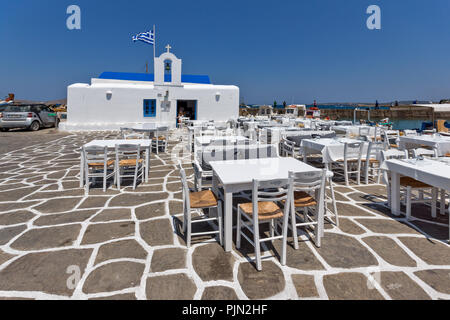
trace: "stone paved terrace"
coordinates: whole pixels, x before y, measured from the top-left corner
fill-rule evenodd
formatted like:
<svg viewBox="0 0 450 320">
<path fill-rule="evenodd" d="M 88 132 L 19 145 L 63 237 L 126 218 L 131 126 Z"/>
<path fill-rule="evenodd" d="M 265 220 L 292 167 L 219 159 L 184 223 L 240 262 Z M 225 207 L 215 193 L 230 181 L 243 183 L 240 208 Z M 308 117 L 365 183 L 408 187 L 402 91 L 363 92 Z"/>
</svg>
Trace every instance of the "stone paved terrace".
<svg viewBox="0 0 450 320">
<path fill-rule="evenodd" d="M 297 252 L 289 246 L 287 266 L 282 267 L 279 262 L 280 240 L 264 249 L 263 271 L 258 273 L 246 257 L 253 257 L 252 248 L 244 242 L 242 250 L 225 253 L 215 239 L 196 239 L 191 249 L 186 248 L 184 239 L 179 230 L 182 210 L 180 178 L 175 165 L 181 160 L 192 182 L 191 155 L 178 152 L 180 143 L 177 134 L 172 138 L 168 154 L 152 155 L 149 184 L 141 184 L 134 192 L 129 186 L 119 192 L 111 186 L 105 194 L 98 188 L 92 189 L 88 197 L 79 186 L 79 146 L 96 138 L 113 138 L 115 133 L 79 133 L 65 136 L 53 142 L 44 143 L 0 155 L 0 298 L 63 299 L 450 299 L 450 248 L 446 241 L 448 234 L 448 215 L 432 219 L 429 208 L 418 205 L 414 206 L 413 216 L 417 219 L 409 223 L 402 218 L 392 217 L 384 204 L 386 197 L 385 188 L 380 185 L 344 187 L 336 187 L 339 212 L 342 218 L 340 229 L 328 222 L 322 247 L 318 249 L 305 237 Z M 80 282 L 75 281 L 77 273 L 75 266 L 80 270 Z M 377 281 L 372 284 L 369 280 L 372 274 Z M 248 201 L 242 197 L 236 201 Z"/>
</svg>

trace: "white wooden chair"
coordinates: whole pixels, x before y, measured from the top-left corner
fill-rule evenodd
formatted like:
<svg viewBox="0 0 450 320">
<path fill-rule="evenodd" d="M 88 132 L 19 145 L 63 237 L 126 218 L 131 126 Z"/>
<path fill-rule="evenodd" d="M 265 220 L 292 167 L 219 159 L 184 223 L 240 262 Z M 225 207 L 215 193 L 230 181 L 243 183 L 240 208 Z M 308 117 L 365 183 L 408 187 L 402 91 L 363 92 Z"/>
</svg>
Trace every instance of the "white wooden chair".
<svg viewBox="0 0 450 320">
<path fill-rule="evenodd" d="M 402 176 L 400 179 L 400 200 L 406 207 L 406 216 L 407 220 L 411 220 L 411 208 L 413 203 L 430 203 L 432 210 L 432 216 L 436 218 L 436 206 L 438 189 L 434 187 L 407 176 Z M 407 159 L 408 155 L 406 150 L 402 151 L 392 149 L 390 150 L 382 151 L 381 161 L 383 162 L 387 160 L 396 159 Z M 383 178 L 386 185 L 387 186 L 388 202 L 389 207 L 391 207 L 391 179 L 388 171 L 384 169 Z M 412 191 L 416 191 L 420 194 L 418 198 L 413 195 Z M 424 195 L 428 195 L 429 197 L 425 199 Z"/>
<path fill-rule="evenodd" d="M 185 171 L 182 167 L 180 170 L 180 174 L 182 182 L 183 196 L 183 211 L 184 215 L 183 224 L 183 231 L 186 237 L 186 242 L 188 249 L 191 245 L 192 236 L 218 234 L 221 246 L 223 242 L 222 219 L 222 203 L 211 190 L 206 190 L 199 192 L 190 192 L 188 185 Z M 204 223 L 217 220 L 218 226 L 218 230 L 213 231 L 192 233 L 192 225 L 198 223 Z M 217 217 L 211 217 L 205 214 L 205 208 L 209 213 L 212 208 L 217 208 Z M 200 214 L 198 217 L 192 218 L 192 212 L 196 212 Z"/>
<path fill-rule="evenodd" d="M 290 205 L 290 217 L 285 217 L 284 226 L 287 228 L 289 218 L 291 219 L 291 223 L 290 227 L 292 230 L 295 250 L 299 250 L 298 239 L 298 234 L 297 229 L 300 227 L 312 227 L 315 232 L 315 243 L 317 247 L 321 247 L 321 239 L 323 232 L 325 193 L 325 186 L 327 174 L 327 170 L 325 169 L 321 172 L 308 172 L 298 173 L 290 172 L 289 177 L 293 184 Z M 287 234 L 283 239 L 282 257 L 285 257 Z M 285 265 L 286 262 L 283 258 L 281 264 Z M 284 235 L 288 230 L 283 230 Z"/>
<path fill-rule="evenodd" d="M 237 231 L 236 248 L 240 250 L 241 244 L 241 237 L 244 237 L 248 242 L 254 246 L 256 259 L 256 267 L 258 271 L 262 271 L 261 254 L 261 243 L 283 238 L 283 234 L 279 234 L 275 222 L 278 220 L 282 220 L 282 218 L 289 215 L 292 187 L 291 180 L 283 179 L 277 179 L 275 180 L 263 181 L 253 180 L 252 193 L 252 203 L 238 204 Z M 260 230 L 259 228 L 261 224 L 269 224 L 270 232 L 270 236 L 263 239 L 260 238 Z M 243 232 L 243 227 L 253 234 L 252 238 L 248 236 Z M 280 206 L 284 200 L 284 211 Z"/>
<path fill-rule="evenodd" d="M 376 178 L 376 183 L 380 183 L 381 178 L 380 159 L 382 151 L 386 150 L 386 145 L 382 142 L 369 142 L 367 153 L 365 158 L 361 160 L 364 164 L 364 168 L 365 174 L 364 173 L 365 180 L 365 184 L 369 184 L 369 178 Z"/>
<path fill-rule="evenodd" d="M 128 144 L 124 144 L 120 145 L 116 145 L 115 148 L 116 159 L 115 163 L 116 181 L 117 187 L 120 191 L 122 178 L 133 178 L 133 190 L 137 189 L 136 188 L 138 179 L 143 178 L 145 165 L 144 159 L 141 158 L 141 149 L 140 145 Z"/>
<path fill-rule="evenodd" d="M 344 158 L 337 160 L 337 162 L 331 164 L 332 171 L 338 175 L 342 175 L 342 173 L 338 171 L 335 171 L 335 169 L 343 169 L 343 173 L 346 185 L 349 186 L 349 179 L 352 174 L 356 174 L 357 178 L 357 184 L 360 185 L 362 151 L 364 146 L 364 142 L 354 142 L 348 143 L 347 141 L 344 145 Z"/>
<path fill-rule="evenodd" d="M 436 158 L 438 157 L 438 153 L 437 149 L 431 149 L 433 150 L 422 148 L 412 149 L 412 154 L 413 158 L 426 157 L 432 158 Z"/>
<path fill-rule="evenodd" d="M 84 166 L 85 188 L 85 193 L 88 194 L 90 187 L 90 178 L 103 178 L 103 192 L 106 192 L 106 188 L 107 180 L 111 177 L 115 176 L 114 164 L 114 160 L 110 159 L 109 160 L 107 147 L 99 146 L 92 146 L 88 147 L 82 147 L 82 154 Z"/>
<path fill-rule="evenodd" d="M 165 153 L 167 150 L 168 141 L 169 137 L 169 128 L 167 127 L 160 127 L 156 129 L 154 137 L 152 139 L 152 149 L 155 149 L 157 154 L 159 154 L 159 151 L 161 147 Z"/>
<path fill-rule="evenodd" d="M 399 148 L 398 144 L 400 136 L 400 134 L 398 130 L 385 130 L 383 133 L 384 143 L 386 144 L 386 148 L 389 149 L 393 148 L 397 149 Z"/>
</svg>

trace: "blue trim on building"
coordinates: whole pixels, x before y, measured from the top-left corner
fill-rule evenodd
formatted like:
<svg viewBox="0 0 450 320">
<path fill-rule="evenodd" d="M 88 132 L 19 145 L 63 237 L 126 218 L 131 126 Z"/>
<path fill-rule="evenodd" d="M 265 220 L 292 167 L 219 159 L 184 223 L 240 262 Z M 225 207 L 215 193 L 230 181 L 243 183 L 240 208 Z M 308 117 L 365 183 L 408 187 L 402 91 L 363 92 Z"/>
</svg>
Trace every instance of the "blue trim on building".
<svg viewBox="0 0 450 320">
<path fill-rule="evenodd" d="M 103 72 L 99 77 L 99 79 L 121 80 L 132 81 L 141 81 L 154 82 L 154 74 L 140 73 L 133 73 L 111 72 Z M 205 75 L 182 75 L 182 80 L 181 78 L 182 83 L 208 84 L 212 84 L 211 83 L 209 76 Z M 171 75 L 165 75 L 165 82 L 171 82 Z"/>
</svg>

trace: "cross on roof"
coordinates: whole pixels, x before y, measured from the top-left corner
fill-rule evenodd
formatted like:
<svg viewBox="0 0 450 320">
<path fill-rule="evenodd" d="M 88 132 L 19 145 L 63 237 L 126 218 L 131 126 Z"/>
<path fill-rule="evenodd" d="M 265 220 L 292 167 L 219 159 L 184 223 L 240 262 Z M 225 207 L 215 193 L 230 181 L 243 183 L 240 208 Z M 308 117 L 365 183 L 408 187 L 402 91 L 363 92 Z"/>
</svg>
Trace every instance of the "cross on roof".
<svg viewBox="0 0 450 320">
<path fill-rule="evenodd" d="M 170 49 L 172 49 L 172 48 L 169 44 L 164 48 L 166 48 L 168 53 L 170 53 Z"/>
</svg>

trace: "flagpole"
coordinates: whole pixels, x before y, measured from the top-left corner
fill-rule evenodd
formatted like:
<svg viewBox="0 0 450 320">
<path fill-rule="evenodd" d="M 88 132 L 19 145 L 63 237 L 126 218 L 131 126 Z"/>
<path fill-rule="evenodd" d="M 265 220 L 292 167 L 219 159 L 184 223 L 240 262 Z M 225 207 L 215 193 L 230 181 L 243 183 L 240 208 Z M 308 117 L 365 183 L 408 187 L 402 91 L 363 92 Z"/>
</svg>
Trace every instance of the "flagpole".
<svg viewBox="0 0 450 320">
<path fill-rule="evenodd" d="M 157 26 L 153 25 L 154 41 L 154 46 L 153 44 L 154 50 L 154 60 L 156 57 L 156 27 Z"/>
</svg>

